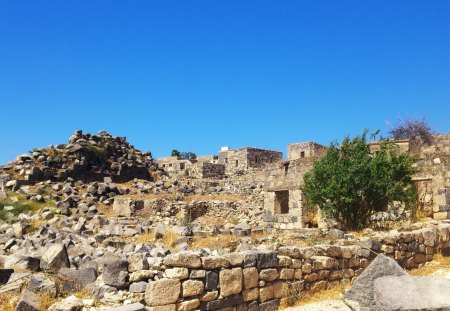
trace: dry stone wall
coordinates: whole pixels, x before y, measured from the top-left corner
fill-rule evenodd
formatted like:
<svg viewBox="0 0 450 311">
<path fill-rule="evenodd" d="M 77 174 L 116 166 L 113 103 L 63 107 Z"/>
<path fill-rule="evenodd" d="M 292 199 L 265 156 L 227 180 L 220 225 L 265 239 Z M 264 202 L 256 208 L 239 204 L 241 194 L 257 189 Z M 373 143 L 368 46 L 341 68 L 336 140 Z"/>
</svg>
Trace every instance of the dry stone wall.
<svg viewBox="0 0 450 311">
<path fill-rule="evenodd" d="M 162 278 L 150 280 L 145 293 L 145 300 L 151 310 L 214 310 L 230 308 L 226 310 L 276 310 L 281 305 L 286 305 L 297 301 L 305 291 L 320 291 L 339 284 L 348 285 L 368 266 L 377 253 L 383 253 L 397 260 L 401 266 L 407 269 L 416 268 L 428 261 L 432 260 L 433 255 L 450 249 L 449 237 L 450 223 L 444 224 L 430 224 L 426 227 L 412 231 L 382 234 L 363 239 L 356 245 L 317 245 L 305 248 L 289 247 L 281 247 L 276 251 L 251 251 L 215 256 L 203 256 L 199 253 L 191 252 L 182 252 L 166 256 L 163 260 Z"/>
</svg>

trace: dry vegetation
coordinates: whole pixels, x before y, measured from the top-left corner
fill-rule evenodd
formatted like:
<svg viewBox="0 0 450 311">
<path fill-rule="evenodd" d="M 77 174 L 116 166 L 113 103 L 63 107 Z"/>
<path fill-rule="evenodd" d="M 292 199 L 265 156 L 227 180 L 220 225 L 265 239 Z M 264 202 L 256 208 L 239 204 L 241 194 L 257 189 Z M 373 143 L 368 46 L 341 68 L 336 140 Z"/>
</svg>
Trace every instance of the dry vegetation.
<svg viewBox="0 0 450 311">
<path fill-rule="evenodd" d="M 346 288 L 341 285 L 336 285 L 324 290 L 316 292 L 306 291 L 296 291 L 295 288 L 290 289 L 288 298 L 282 300 L 281 308 L 292 307 L 298 307 L 307 304 L 321 302 L 329 300 L 340 300 Z"/>
<path fill-rule="evenodd" d="M 221 248 L 221 249 L 228 248 L 236 248 L 240 241 L 240 238 L 235 236 L 229 235 L 221 235 L 217 236 L 199 237 L 194 237 L 193 241 L 190 245 L 190 247 L 194 249 L 197 248 L 216 248 L 214 249 Z"/>
<path fill-rule="evenodd" d="M 446 257 L 440 254 L 438 254 L 434 256 L 433 261 L 429 262 L 428 262 L 422 267 L 411 271 L 408 273 L 414 276 L 431 276 L 429 275 L 438 276 L 445 276 L 446 274 L 450 274 L 450 256 Z"/>
<path fill-rule="evenodd" d="M 11 292 L 6 292 L 8 293 L 1 293 L 0 296 L 0 311 L 9 311 L 14 310 L 19 299 L 19 294 Z"/>
</svg>

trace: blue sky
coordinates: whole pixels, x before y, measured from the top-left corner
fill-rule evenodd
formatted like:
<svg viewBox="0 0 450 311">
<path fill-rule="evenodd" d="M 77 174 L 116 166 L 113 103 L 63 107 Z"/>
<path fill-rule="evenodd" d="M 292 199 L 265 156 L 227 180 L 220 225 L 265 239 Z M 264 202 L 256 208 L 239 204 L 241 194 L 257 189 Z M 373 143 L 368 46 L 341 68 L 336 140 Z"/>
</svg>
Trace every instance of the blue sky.
<svg viewBox="0 0 450 311">
<path fill-rule="evenodd" d="M 386 121 L 394 123 L 400 118 L 425 118 L 437 132 L 450 132 L 450 1 L 187 1 L 1 1 L 0 5 L 0 163 L 5 163 L 35 147 L 66 142 L 73 131 L 79 129 L 89 132 L 107 131 L 125 137 L 138 148 L 151 151 L 155 157 L 168 155 L 173 148 L 200 154 L 215 154 L 221 146 L 252 146 L 286 151 L 288 142 L 315 141 L 325 144 L 345 136 L 359 134 L 365 128 L 387 130 Z"/>
</svg>

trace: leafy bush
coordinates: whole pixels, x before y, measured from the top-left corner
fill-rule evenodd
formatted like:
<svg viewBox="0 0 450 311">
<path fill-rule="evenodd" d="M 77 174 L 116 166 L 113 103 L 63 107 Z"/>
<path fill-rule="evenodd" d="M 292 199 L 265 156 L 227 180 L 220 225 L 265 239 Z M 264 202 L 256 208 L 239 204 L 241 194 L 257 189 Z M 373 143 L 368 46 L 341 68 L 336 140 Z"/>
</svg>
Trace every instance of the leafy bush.
<svg viewBox="0 0 450 311">
<path fill-rule="evenodd" d="M 303 191 L 305 195 L 307 204 L 311 208 L 319 206 L 326 216 L 332 217 L 338 221 L 347 229 L 361 229 L 367 225 L 371 216 L 374 212 L 386 210 L 387 206 L 394 201 L 399 201 L 404 203 L 407 210 L 415 207 L 416 190 L 412 181 L 412 175 L 417 171 L 413 166 L 416 159 L 406 152 L 401 153 L 393 142 L 386 140 L 380 140 L 380 151 L 372 154 L 366 140 L 367 130 L 361 135 L 351 139 L 347 136 L 339 146 L 336 142 L 331 144 L 325 157 L 315 162 L 313 169 L 305 175 Z"/>
</svg>

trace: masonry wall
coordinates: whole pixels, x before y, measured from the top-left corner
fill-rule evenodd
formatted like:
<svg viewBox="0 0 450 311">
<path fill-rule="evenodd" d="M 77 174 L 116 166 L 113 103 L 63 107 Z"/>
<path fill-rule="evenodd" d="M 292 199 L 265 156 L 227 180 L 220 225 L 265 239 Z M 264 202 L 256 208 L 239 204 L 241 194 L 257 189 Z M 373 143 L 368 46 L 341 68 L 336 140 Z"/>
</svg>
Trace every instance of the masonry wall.
<svg viewBox="0 0 450 311">
<path fill-rule="evenodd" d="M 376 253 L 382 253 L 397 260 L 400 265 L 407 269 L 417 268 L 433 258 L 433 254 L 450 250 L 449 235 L 450 224 L 427 224 L 427 228 L 393 234 L 378 235 L 370 239 L 361 239 L 358 245 L 341 246 L 333 245 L 317 245 L 305 248 L 289 247 L 281 247 L 276 251 L 251 251 L 218 256 L 201 257 L 200 253 L 184 252 L 166 256 L 163 260 L 165 270 L 161 272 L 163 278 L 148 282 L 145 299 L 151 310 L 215 310 L 227 308 L 231 311 L 242 310 L 276 310 L 281 305 L 285 306 L 299 301 L 304 293 L 320 291 L 339 284 L 350 285 L 353 279 L 361 274 L 374 258 Z"/>
<path fill-rule="evenodd" d="M 269 164 L 277 162 L 282 160 L 282 152 L 248 147 L 232 150 L 234 149 L 229 150 L 220 152 L 219 156 L 218 163 L 225 165 L 225 170 L 226 174 L 230 175 L 238 173 L 243 173 L 251 169 L 261 169 L 265 167 Z"/>
<path fill-rule="evenodd" d="M 311 142 L 306 142 L 302 143 L 297 143 L 289 144 L 288 147 L 288 160 L 293 160 L 303 158 L 315 157 L 320 156 L 325 154 L 327 149 L 326 147 L 317 143 Z"/>
</svg>

